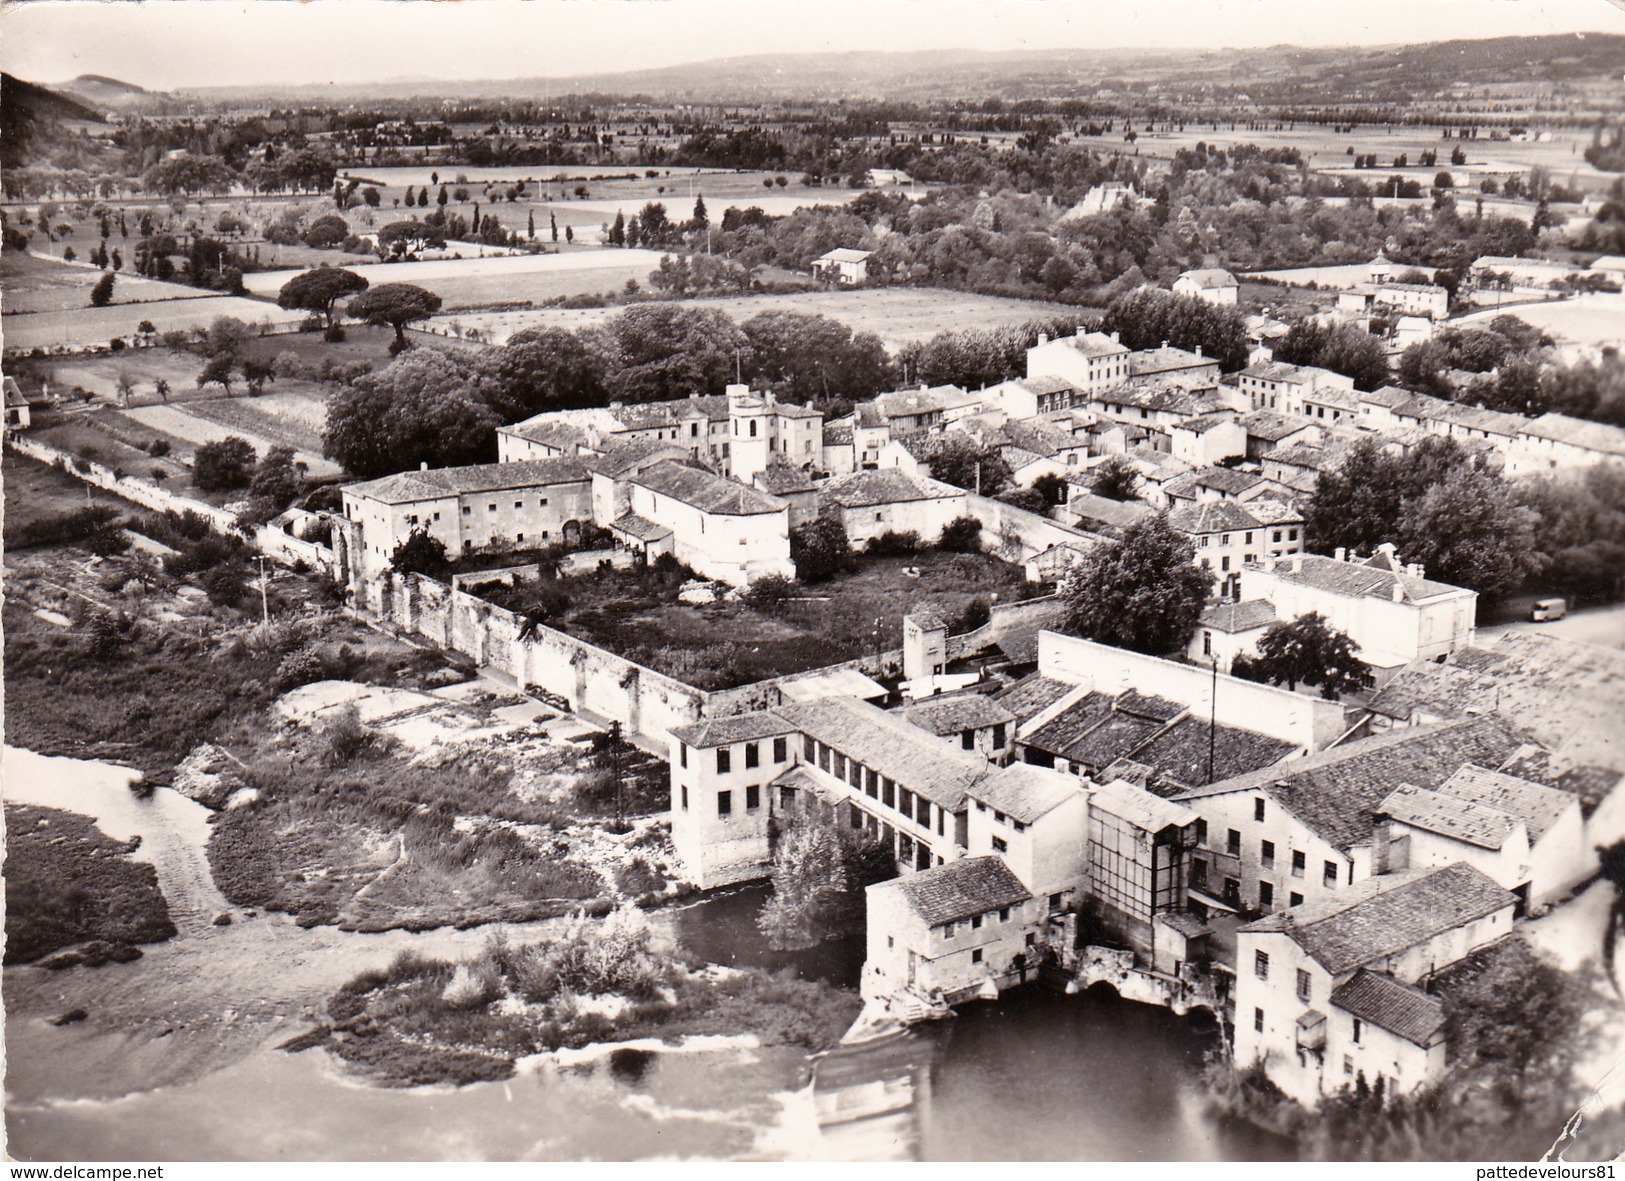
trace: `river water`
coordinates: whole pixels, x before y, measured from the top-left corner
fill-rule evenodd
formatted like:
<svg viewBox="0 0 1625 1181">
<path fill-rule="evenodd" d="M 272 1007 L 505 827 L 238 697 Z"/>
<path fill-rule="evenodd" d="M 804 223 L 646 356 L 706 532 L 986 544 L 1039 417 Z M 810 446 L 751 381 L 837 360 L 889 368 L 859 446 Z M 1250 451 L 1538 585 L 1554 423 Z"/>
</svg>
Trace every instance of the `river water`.
<svg viewBox="0 0 1625 1181">
<path fill-rule="evenodd" d="M 1200 1019 L 1088 993 L 1071 998 L 1033 987 L 965 1008 L 956 1019 L 859 1049 L 842 1049 L 811 1062 L 794 1048 L 759 1048 L 739 1039 L 604 1048 L 525 1062 L 513 1080 L 456 1088 L 374 1089 L 347 1077 L 321 1050 L 291 1055 L 270 1048 L 287 1033 L 277 1028 L 225 1067 L 115 1099 L 82 1098 L 59 1081 L 72 1075 L 52 1059 L 139 1055 L 150 1061 L 169 1041 L 137 1038 L 129 1030 L 51 1029 L 39 1013 L 9 1012 L 6 1130 L 10 1155 L 22 1160 L 592 1160 L 592 1159 L 1265 1160 L 1288 1156 L 1288 1145 L 1245 1125 L 1216 1120 L 1204 1109 L 1197 1080 L 1215 1029 Z M 863 958 L 861 940 L 831 942 L 809 952 L 779 953 L 765 947 L 753 923 L 764 888 L 724 891 L 668 916 L 677 936 L 694 953 L 721 963 L 781 969 L 851 988 Z M 104 814 L 110 830 L 129 828 L 132 806 L 119 778 L 35 801 Z M 161 801 L 141 826 L 151 829 L 166 802 L 186 813 L 186 824 L 148 834 L 141 850 L 157 859 L 170 855 L 195 821 L 188 801 Z M 160 967 L 167 948 L 149 953 L 148 971 Z M 93 970 L 140 973 L 139 964 Z M 174 881 L 173 866 L 160 865 L 160 881 Z"/>
</svg>

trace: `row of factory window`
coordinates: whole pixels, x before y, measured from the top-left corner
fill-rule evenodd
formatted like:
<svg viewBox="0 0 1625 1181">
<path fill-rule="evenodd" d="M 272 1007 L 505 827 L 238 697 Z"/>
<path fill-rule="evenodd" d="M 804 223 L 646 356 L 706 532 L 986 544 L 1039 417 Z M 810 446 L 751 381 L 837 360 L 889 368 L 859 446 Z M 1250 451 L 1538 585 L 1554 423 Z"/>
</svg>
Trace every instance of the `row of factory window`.
<svg viewBox="0 0 1625 1181">
<path fill-rule="evenodd" d="M 733 748 L 724 746 L 716 751 L 716 773 L 721 774 L 731 773 L 733 766 Z M 756 742 L 744 743 L 744 768 L 753 769 L 761 765 L 761 744 Z M 775 766 L 788 762 L 788 743 L 786 737 L 777 737 L 772 740 L 772 761 Z M 687 744 L 679 744 L 680 767 L 689 767 L 689 748 Z"/>
<path fill-rule="evenodd" d="M 897 784 L 855 760 L 808 736 L 804 740 L 804 757 L 822 770 L 889 808 L 900 812 L 930 832 L 933 819 L 933 805 L 927 798 Z M 938 836 L 946 836 L 946 814 L 940 806 L 935 807 L 935 830 Z"/>
</svg>

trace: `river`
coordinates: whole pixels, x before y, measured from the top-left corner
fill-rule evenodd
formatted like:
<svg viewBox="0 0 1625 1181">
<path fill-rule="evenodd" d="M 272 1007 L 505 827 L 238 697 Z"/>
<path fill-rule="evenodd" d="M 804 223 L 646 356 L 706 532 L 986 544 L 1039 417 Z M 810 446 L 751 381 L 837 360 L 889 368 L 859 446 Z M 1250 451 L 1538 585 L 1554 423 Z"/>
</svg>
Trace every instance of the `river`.
<svg viewBox="0 0 1625 1181">
<path fill-rule="evenodd" d="M 52 789 L 22 790 L 29 776 L 9 775 L 5 795 L 97 814 L 121 837 L 145 829 L 141 853 L 155 859 L 163 886 L 190 888 L 181 934 L 135 963 L 55 973 L 7 968 L 7 1151 L 18 1160 L 273 1160 L 908 1159 L 1247 1160 L 1284 1158 L 1288 1146 L 1254 1129 L 1217 1120 L 1205 1111 L 1197 1084 L 1202 1055 L 1217 1036 L 1210 1023 L 1091 994 L 1069 998 L 1033 987 L 964 1009 L 959 1017 L 886 1041 L 809 1060 L 797 1050 L 720 1038 L 677 1047 L 631 1046 L 529 1060 L 511 1080 L 459 1088 L 379 1089 L 353 1081 L 321 1050 L 288 1055 L 272 1047 L 308 1024 L 306 1005 L 354 972 L 383 963 L 403 945 L 442 955 L 473 951 L 481 932 L 357 936 L 320 928 L 305 932 L 273 915 L 221 929 L 196 922 L 214 902 L 194 873 L 204 826 L 195 805 L 161 788 L 151 803 L 134 803 L 120 775 L 52 759 Z M 723 891 L 668 915 L 673 931 L 693 952 L 718 962 L 781 969 L 849 988 L 858 977 L 862 941 L 839 941 L 802 953 L 766 949 L 752 921 L 765 891 L 758 887 Z M 85 1004 L 90 1020 L 58 1029 L 44 1019 L 70 1002 Z M 183 1002 L 167 1012 L 154 1009 L 160 995 Z M 239 995 L 257 984 L 278 1000 Z"/>
</svg>

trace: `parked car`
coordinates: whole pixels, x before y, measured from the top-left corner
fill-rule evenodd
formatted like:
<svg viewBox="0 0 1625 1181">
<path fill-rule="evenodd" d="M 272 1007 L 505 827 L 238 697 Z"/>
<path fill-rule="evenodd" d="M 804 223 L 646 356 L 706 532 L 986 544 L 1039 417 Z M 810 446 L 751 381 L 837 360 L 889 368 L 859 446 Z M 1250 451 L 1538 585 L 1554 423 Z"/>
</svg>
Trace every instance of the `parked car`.
<svg viewBox="0 0 1625 1181">
<path fill-rule="evenodd" d="M 1565 599 L 1558 597 L 1537 600 L 1531 607 L 1529 618 L 1534 622 L 1546 622 L 1560 620 L 1566 616 L 1567 610 L 1567 604 Z"/>
</svg>

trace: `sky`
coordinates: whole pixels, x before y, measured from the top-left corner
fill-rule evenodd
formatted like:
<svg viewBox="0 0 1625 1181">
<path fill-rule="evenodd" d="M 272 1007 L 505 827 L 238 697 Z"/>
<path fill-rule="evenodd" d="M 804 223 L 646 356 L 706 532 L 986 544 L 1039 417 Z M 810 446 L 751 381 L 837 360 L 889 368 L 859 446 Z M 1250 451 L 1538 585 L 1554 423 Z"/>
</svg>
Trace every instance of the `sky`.
<svg viewBox="0 0 1625 1181">
<path fill-rule="evenodd" d="M 17 77 L 48 84 L 95 72 L 160 90 L 219 85 L 440 78 L 451 80 L 574 75 L 656 67 L 744 54 L 861 50 L 1075 48 L 1382 44 L 1562 32 L 1625 32 L 1625 0 L 141 0 L 28 0 L 0 5 L 0 66 Z"/>
</svg>

